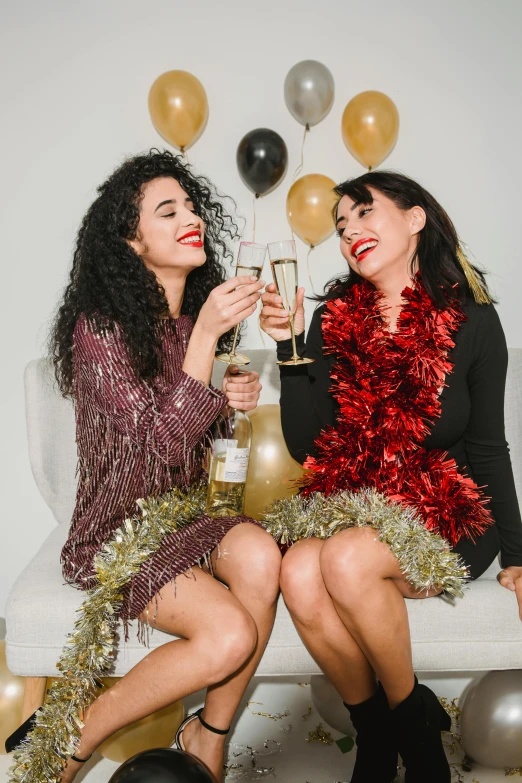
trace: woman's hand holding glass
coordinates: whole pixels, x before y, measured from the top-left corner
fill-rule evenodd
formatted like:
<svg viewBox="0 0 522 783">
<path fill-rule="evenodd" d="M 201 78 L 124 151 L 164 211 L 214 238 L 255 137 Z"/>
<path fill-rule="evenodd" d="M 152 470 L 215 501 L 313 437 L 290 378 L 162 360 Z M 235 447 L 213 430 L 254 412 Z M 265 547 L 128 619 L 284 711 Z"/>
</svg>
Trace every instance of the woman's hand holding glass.
<svg viewBox="0 0 522 783">
<path fill-rule="evenodd" d="M 270 283 L 261 297 L 263 306 L 260 315 L 260 327 L 265 333 L 277 342 L 283 341 L 291 338 L 291 333 L 289 317 L 289 311 L 282 308 L 283 299 L 277 292 L 276 283 Z M 305 328 L 304 298 L 305 292 L 305 288 L 298 288 L 294 309 L 294 327 L 296 336 L 304 332 Z"/>
<path fill-rule="evenodd" d="M 246 281 L 251 279 L 250 274 L 257 280 L 261 277 L 267 250 L 267 246 L 249 242 L 242 242 L 240 243 L 236 266 L 236 277 L 242 278 Z M 235 352 L 239 336 L 239 323 L 234 332 L 232 347 L 230 351 L 222 352 L 216 354 L 215 359 L 228 364 L 245 365 L 250 363 L 249 357 L 243 354 Z"/>
<path fill-rule="evenodd" d="M 248 278 L 252 281 L 246 285 L 244 277 L 234 277 L 221 284 L 212 290 L 200 312 L 196 323 L 199 329 L 218 340 L 220 336 L 236 326 L 255 312 L 261 291 L 266 283 L 253 277 Z"/>
</svg>

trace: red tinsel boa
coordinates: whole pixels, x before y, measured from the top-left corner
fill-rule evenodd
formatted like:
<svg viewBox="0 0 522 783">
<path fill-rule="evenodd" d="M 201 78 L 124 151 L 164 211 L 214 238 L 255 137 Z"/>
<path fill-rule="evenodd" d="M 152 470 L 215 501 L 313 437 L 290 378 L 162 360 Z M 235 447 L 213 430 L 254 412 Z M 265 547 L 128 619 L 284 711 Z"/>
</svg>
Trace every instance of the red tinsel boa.
<svg viewBox="0 0 522 783">
<path fill-rule="evenodd" d="M 452 366 L 447 357 L 454 344 L 452 337 L 466 317 L 459 302 L 451 299 L 446 310 L 437 309 L 417 278 L 415 288 L 406 288 L 402 294 L 404 302 L 395 333 L 390 333 L 382 314 L 382 296 L 371 284 L 364 282 L 354 285 L 344 299 L 331 300 L 327 303 L 322 326 L 326 353 L 335 353 L 339 359 L 332 372 L 332 391 L 340 406 L 336 427 L 325 428 L 316 441 L 318 458 L 308 457 L 304 467 L 312 471 L 304 481 L 303 494 L 319 491 L 328 494 L 337 490 L 356 490 L 362 487 L 373 487 L 394 500 L 417 510 L 429 530 L 439 533 L 454 546 L 462 537 L 476 538 L 493 522 L 490 512 L 483 506 L 488 500 L 470 478 L 460 473 L 455 460 L 440 450 L 427 450 L 421 445 L 441 411 L 439 395 Z"/>
</svg>

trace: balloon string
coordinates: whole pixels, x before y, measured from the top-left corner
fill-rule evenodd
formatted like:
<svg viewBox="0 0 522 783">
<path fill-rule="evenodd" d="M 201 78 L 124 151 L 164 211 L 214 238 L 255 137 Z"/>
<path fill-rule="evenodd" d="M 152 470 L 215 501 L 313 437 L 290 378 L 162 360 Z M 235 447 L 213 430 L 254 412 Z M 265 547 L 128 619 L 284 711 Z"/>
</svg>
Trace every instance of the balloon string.
<svg viewBox="0 0 522 783">
<path fill-rule="evenodd" d="M 184 163 L 188 165 L 189 161 L 188 155 L 185 148 L 184 147 L 180 147 L 180 150 Z"/>
<path fill-rule="evenodd" d="M 258 198 L 258 194 L 255 194 L 253 198 L 253 227 L 252 242 L 255 243 L 256 227 L 256 202 Z"/>
<path fill-rule="evenodd" d="M 311 275 L 310 264 L 310 255 L 314 248 L 314 244 L 311 244 L 308 251 L 307 258 L 307 268 L 308 276 L 312 290 L 314 295 L 317 296 L 317 292 L 315 290 Z"/>
<path fill-rule="evenodd" d="M 258 194 L 255 194 L 253 200 L 253 236 L 252 240 L 255 244 L 256 224 L 256 203 L 259 196 Z M 261 337 L 263 348 L 267 348 L 264 339 L 263 332 L 260 326 L 260 319 L 261 309 L 259 307 L 258 314 L 258 327 L 259 333 Z M 261 307 L 262 307 L 262 303 L 260 302 Z"/>
<path fill-rule="evenodd" d="M 302 170 L 304 165 L 304 150 L 307 134 L 310 130 L 310 125 L 306 123 L 302 141 L 301 150 L 301 161 L 294 173 L 294 176 L 292 182 L 296 182 L 295 181 Z"/>
<path fill-rule="evenodd" d="M 301 150 L 301 161 L 294 173 L 292 184 L 295 182 L 298 176 L 301 172 L 303 168 L 304 164 L 304 150 L 307 134 L 310 130 L 310 124 L 306 123 L 302 141 Z M 295 237 L 293 227 L 291 226 L 291 230 L 292 240 L 295 241 Z"/>
</svg>

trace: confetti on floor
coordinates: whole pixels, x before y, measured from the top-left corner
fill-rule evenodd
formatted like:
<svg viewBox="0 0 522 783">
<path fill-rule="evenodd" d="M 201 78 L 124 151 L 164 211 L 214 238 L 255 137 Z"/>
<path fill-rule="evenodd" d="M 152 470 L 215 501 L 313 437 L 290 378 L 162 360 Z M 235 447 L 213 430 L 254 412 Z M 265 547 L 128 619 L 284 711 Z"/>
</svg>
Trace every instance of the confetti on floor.
<svg viewBox="0 0 522 783">
<path fill-rule="evenodd" d="M 260 778 L 267 783 L 346 783 L 350 780 L 355 758 L 355 748 L 341 752 L 349 743 L 338 743 L 345 735 L 328 726 L 311 703 L 309 682 L 298 683 L 296 679 L 277 678 L 269 679 L 262 678 L 252 683 L 240 708 L 230 736 L 227 783 L 247 783 Z M 452 783 L 503 783 L 507 779 L 504 771 L 496 771 L 473 767 L 470 771 L 461 768 L 463 757 L 455 743 L 454 754 L 449 756 L 451 748 L 446 749 L 452 768 Z M 95 755 L 77 777 L 77 783 L 107 783 L 119 765 Z M 316 729 L 320 723 L 333 740 L 331 745 L 321 741 L 306 742 L 310 732 Z M 0 783 L 8 781 L 7 771 L 12 762 L 10 756 L 0 755 Z M 197 694 L 184 702 L 188 713 L 202 705 L 203 694 Z M 508 778 L 522 779 L 522 770 L 509 770 Z M 446 740 L 449 745 L 457 740 L 449 733 Z"/>
</svg>

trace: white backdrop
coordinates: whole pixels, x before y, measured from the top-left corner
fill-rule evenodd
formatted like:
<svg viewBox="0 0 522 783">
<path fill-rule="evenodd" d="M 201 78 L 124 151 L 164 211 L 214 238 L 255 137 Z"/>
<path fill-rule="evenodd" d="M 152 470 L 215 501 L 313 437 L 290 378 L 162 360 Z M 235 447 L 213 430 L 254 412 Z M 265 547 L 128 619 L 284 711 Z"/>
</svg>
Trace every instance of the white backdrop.
<svg viewBox="0 0 522 783">
<path fill-rule="evenodd" d="M 167 146 L 153 129 L 147 109 L 148 88 L 161 72 L 179 67 L 195 73 L 205 86 L 210 104 L 210 119 L 204 135 L 189 152 L 190 160 L 236 200 L 247 221 L 246 234 L 250 239 L 252 202 L 236 171 L 235 154 L 240 137 L 255 127 L 271 127 L 286 139 L 290 155 L 289 171 L 279 190 L 257 203 L 257 239 L 264 242 L 290 235 L 283 205 L 299 157 L 302 129 L 286 110 L 283 97 L 283 81 L 289 68 L 301 59 L 319 59 L 331 69 L 336 83 L 336 100 L 330 115 L 308 136 L 304 173 L 321 172 L 339 181 L 364 171 L 345 149 L 339 132 L 343 107 L 359 91 L 378 88 L 395 100 L 401 120 L 399 141 L 385 165 L 415 177 L 446 206 L 461 235 L 490 272 L 509 346 L 520 346 L 520 225 L 522 210 L 520 171 L 522 3 L 518 0 L 433 0 L 374 0 L 370 3 L 300 0 L 200 0 L 144 2 L 140 0 L 91 0 L 83 4 L 58 0 L 18 0 L 2 7 L 0 70 L 2 120 L 0 209 L 4 290 L 2 305 L 2 529 L 0 571 L 0 614 L 10 585 L 54 524 L 32 481 L 26 449 L 22 375 L 25 363 L 41 354 L 50 318 L 64 283 L 77 227 L 100 182 L 126 156 L 156 145 Z M 312 253 L 313 281 L 318 288 L 342 265 L 334 237 Z M 256 325 L 251 324 L 245 345 L 261 345 Z M 300 244 L 301 278 L 307 284 L 304 246 Z"/>
</svg>

